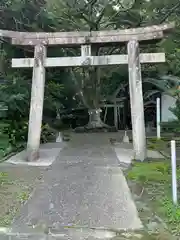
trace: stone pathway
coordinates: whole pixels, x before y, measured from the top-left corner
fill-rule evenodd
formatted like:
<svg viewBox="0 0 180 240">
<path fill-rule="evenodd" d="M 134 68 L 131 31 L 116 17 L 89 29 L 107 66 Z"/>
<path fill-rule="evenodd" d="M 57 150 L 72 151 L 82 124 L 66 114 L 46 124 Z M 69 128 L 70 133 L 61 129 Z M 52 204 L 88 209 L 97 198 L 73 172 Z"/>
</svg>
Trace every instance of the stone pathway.
<svg viewBox="0 0 180 240">
<path fill-rule="evenodd" d="M 130 192 L 124 176 L 120 167 L 114 150 L 109 143 L 109 136 L 105 134 L 77 134 L 73 135 L 71 140 L 61 152 L 59 157 L 49 169 L 44 174 L 44 180 L 36 189 L 31 199 L 23 206 L 19 215 L 15 220 L 12 227 L 12 232 L 40 234 L 48 232 L 55 234 L 60 237 L 51 239 L 70 239 L 74 240 L 85 239 L 98 239 L 113 238 L 118 231 L 129 229 L 141 229 L 142 225 L 140 220 Z M 32 239 L 42 239 L 40 238 L 29 238 Z"/>
</svg>

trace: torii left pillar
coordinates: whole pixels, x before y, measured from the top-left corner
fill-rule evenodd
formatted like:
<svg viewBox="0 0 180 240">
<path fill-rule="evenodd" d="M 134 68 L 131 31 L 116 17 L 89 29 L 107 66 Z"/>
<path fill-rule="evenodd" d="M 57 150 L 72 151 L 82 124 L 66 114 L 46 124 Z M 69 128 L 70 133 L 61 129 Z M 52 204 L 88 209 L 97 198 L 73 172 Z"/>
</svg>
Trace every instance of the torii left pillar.
<svg viewBox="0 0 180 240">
<path fill-rule="evenodd" d="M 44 61 L 46 57 L 46 47 L 43 45 L 39 45 L 35 46 L 34 58 L 33 75 L 32 79 L 31 100 L 30 106 L 29 125 L 28 135 L 27 152 L 27 161 L 34 161 L 38 159 L 39 157 L 39 149 L 40 145 L 41 129 L 42 122 L 43 106 L 44 98 L 45 76 L 45 72 Z"/>
</svg>

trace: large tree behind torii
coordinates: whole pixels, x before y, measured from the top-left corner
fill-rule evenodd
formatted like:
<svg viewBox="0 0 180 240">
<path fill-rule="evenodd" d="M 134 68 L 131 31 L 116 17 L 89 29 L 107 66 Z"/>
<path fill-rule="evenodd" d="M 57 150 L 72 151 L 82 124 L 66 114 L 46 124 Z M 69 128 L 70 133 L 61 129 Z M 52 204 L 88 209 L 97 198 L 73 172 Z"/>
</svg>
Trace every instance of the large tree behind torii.
<svg viewBox="0 0 180 240">
<path fill-rule="evenodd" d="M 47 3 L 47 11 L 48 15 L 53 21 L 54 25 L 51 29 L 55 31 L 62 30 L 66 31 L 83 30 L 89 31 L 98 30 L 103 30 L 121 28 L 123 29 L 133 27 L 133 28 L 142 26 L 161 23 L 167 19 L 169 15 L 175 11 L 179 3 L 172 5 L 172 9 L 170 8 L 165 9 L 162 5 L 153 3 L 153 7 L 160 13 L 160 9 L 162 10 L 162 14 L 158 14 L 158 16 L 151 16 L 157 11 L 150 11 L 150 15 L 146 14 L 150 6 L 148 2 L 143 0 L 139 1 L 130 0 L 122 1 L 116 1 L 94 0 L 88 1 L 84 0 L 62 1 L 53 0 Z M 100 118 L 100 101 L 104 98 L 102 88 L 103 90 L 104 78 L 107 74 L 109 75 L 109 71 L 113 71 L 114 68 L 109 68 L 91 67 L 85 70 L 77 68 L 69 71 L 71 71 L 72 78 L 76 86 L 77 91 L 82 103 L 90 110 L 92 118 L 97 120 L 94 127 L 102 127 L 104 125 Z M 92 55 L 97 55 L 117 53 L 124 53 L 124 47 L 115 46 L 115 47 L 104 48 L 96 45 L 92 49 Z M 76 54 L 78 50 L 71 50 L 71 54 Z M 93 128 L 91 120 L 88 126 Z M 65 54 L 70 54 L 67 50 Z"/>
<path fill-rule="evenodd" d="M 115 10 L 119 1 L 101 1 L 97 0 L 87 1 L 73 1 L 59 2 L 55 0 L 49 3 L 47 3 L 49 16 L 50 16 L 57 21 L 56 27 L 58 25 L 65 30 L 75 30 L 79 31 L 85 30 L 89 32 L 99 30 L 116 28 L 115 26 L 117 21 L 116 16 L 118 15 L 118 11 Z M 84 106 L 89 109 L 90 117 L 88 126 L 89 128 L 104 127 L 105 125 L 100 118 L 100 102 L 104 96 L 102 90 L 102 79 L 104 74 L 101 72 L 108 72 L 104 68 L 96 67 L 90 67 L 86 70 L 77 68 L 69 71 L 71 71 L 72 78 L 76 85 L 79 96 Z M 105 53 L 113 53 L 113 51 L 119 52 L 119 49 L 115 48 L 108 48 L 104 49 L 100 46 L 94 44 L 91 48 L 91 55 L 101 55 Z M 123 11 L 127 10 L 128 5 L 121 7 Z M 76 54 L 77 50 L 73 50 Z M 57 30 L 57 28 L 53 30 Z"/>
</svg>

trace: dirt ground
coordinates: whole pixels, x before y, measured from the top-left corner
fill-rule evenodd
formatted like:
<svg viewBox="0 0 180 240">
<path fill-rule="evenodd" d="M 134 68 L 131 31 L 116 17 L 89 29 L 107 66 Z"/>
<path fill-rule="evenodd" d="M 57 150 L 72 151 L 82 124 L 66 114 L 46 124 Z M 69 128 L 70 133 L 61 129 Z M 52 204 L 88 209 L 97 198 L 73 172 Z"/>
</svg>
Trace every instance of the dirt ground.
<svg viewBox="0 0 180 240">
<path fill-rule="evenodd" d="M 39 182 L 43 181 L 43 173 L 45 169 L 37 167 L 21 166 L 9 165 L 1 163 L 0 168 L 0 227 L 8 227 L 11 223 L 15 215 L 18 214 L 18 211 L 23 203 L 25 203 L 29 198 L 31 194 Z"/>
</svg>

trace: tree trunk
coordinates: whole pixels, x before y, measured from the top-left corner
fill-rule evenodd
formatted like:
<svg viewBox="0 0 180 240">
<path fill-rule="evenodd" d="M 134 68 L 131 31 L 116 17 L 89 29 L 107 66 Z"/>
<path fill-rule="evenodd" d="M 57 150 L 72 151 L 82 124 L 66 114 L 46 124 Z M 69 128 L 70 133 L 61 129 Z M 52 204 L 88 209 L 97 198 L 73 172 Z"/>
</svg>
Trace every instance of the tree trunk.
<svg viewBox="0 0 180 240">
<path fill-rule="evenodd" d="M 88 124 L 82 127 L 77 127 L 75 130 L 75 132 L 79 133 L 88 132 L 115 132 L 117 131 L 115 127 L 113 127 L 109 126 L 102 121 L 100 116 L 102 111 L 100 108 L 96 108 L 98 109 L 91 109 L 88 111 L 89 115 L 89 120 Z"/>
<path fill-rule="evenodd" d="M 100 117 L 102 110 L 100 109 L 91 109 L 88 111 L 89 115 L 89 124 L 88 122 L 87 128 L 93 128 L 91 129 L 97 128 L 101 128 L 106 127 L 106 125 L 101 119 L 101 115 Z"/>
</svg>

